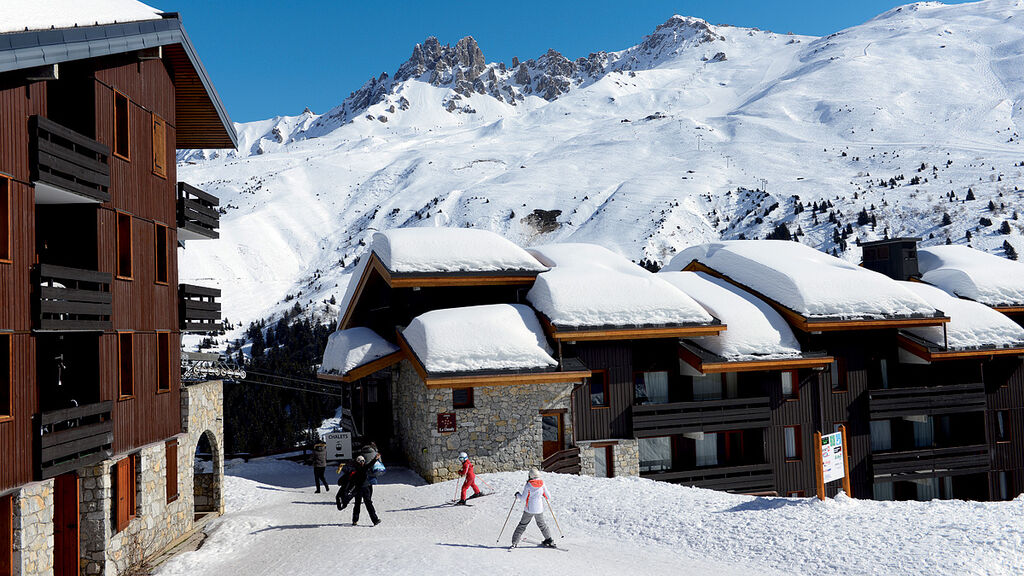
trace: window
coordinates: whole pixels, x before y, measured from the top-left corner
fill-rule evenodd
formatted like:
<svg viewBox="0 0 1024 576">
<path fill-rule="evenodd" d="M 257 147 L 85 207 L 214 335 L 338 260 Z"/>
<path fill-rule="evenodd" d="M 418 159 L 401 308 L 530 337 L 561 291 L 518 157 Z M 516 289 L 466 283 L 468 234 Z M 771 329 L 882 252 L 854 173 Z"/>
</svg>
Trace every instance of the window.
<svg viewBox="0 0 1024 576">
<path fill-rule="evenodd" d="M 609 478 L 614 477 L 614 466 L 613 445 L 597 445 L 593 446 L 594 456 L 594 463 L 595 477 L 602 478 Z"/>
<path fill-rule="evenodd" d="M 655 438 L 644 438 L 638 439 L 639 457 L 639 469 L 641 473 L 648 472 L 655 472 L 671 470 L 672 466 L 672 437 L 657 437 Z"/>
<path fill-rule="evenodd" d="M 113 151 L 115 155 L 126 160 L 130 160 L 130 111 L 129 113 L 130 102 L 127 96 L 116 91 L 114 93 L 114 142 Z"/>
<path fill-rule="evenodd" d="M 453 408 L 459 409 L 462 408 L 470 408 L 474 407 L 474 403 L 473 388 L 466 388 L 462 389 L 452 389 L 452 398 Z"/>
<path fill-rule="evenodd" d="M 996 419 L 996 441 L 999 443 L 1007 443 L 1011 441 L 1009 411 L 999 411 L 995 413 Z"/>
<path fill-rule="evenodd" d="M 695 465 L 699 467 L 710 466 L 714 466 L 719 464 L 718 451 L 718 433 L 698 433 L 694 439 L 695 445 Z"/>
<path fill-rule="evenodd" d="M 796 498 L 801 498 L 805 497 L 805 491 L 801 490 L 797 491 L 788 491 L 787 493 L 787 497 Z"/>
<path fill-rule="evenodd" d="M 154 114 L 152 120 L 153 167 L 152 171 L 155 175 L 166 178 L 167 174 L 167 158 L 166 135 L 166 124 L 164 120 L 158 116 Z"/>
<path fill-rule="evenodd" d="M 780 374 L 782 391 L 782 395 L 785 400 L 799 400 L 799 383 L 796 371 L 785 371 Z"/>
<path fill-rule="evenodd" d="M 997 475 L 999 498 L 1004 501 L 1012 499 L 1016 497 L 1015 491 L 1013 490 L 1011 472 L 1007 471 L 999 471 Z"/>
<path fill-rule="evenodd" d="M 719 374 L 706 374 L 701 376 L 694 376 L 692 379 L 693 397 L 694 401 L 711 400 L 722 399 L 722 376 Z"/>
<path fill-rule="evenodd" d="M 832 392 L 837 393 L 846 392 L 848 389 L 846 363 L 844 358 L 837 358 L 830 366 L 830 384 Z"/>
<path fill-rule="evenodd" d="M 0 334 L 0 421 L 13 417 L 13 359 L 12 338 L 11 334 Z"/>
<path fill-rule="evenodd" d="M 179 495 L 178 488 L 178 445 L 176 440 L 165 443 L 166 461 L 166 488 L 167 504 L 177 500 Z"/>
<path fill-rule="evenodd" d="M 129 332 L 121 332 L 117 334 L 118 342 L 118 372 L 119 392 L 120 398 L 129 398 L 134 396 L 133 360 L 133 334 Z"/>
<path fill-rule="evenodd" d="M 13 574 L 13 495 L 10 494 L 5 496 L 0 497 L 0 575 L 7 576 Z"/>
<path fill-rule="evenodd" d="M 155 224 L 155 261 L 156 265 L 155 276 L 155 282 L 159 284 L 167 284 L 169 275 L 168 227 L 161 224 Z"/>
<path fill-rule="evenodd" d="M 870 445 L 872 453 L 887 451 L 892 449 L 892 441 L 891 424 L 890 420 L 870 420 Z"/>
<path fill-rule="evenodd" d="M 589 381 L 590 399 L 591 408 L 605 408 L 609 406 L 607 388 L 607 371 L 601 370 L 594 370 Z"/>
<path fill-rule="evenodd" d="M 157 391 L 159 393 L 170 391 L 171 379 L 171 361 L 170 357 L 171 349 L 171 336 L 169 332 L 157 332 Z"/>
<path fill-rule="evenodd" d="M 795 426 L 787 426 L 784 428 L 785 450 L 785 458 L 787 462 L 801 461 L 802 457 L 802 445 L 801 430 L 799 425 Z"/>
<path fill-rule="evenodd" d="M 634 373 L 634 390 L 635 402 L 639 404 L 661 404 L 669 402 L 668 379 L 668 371 L 655 371 L 653 372 L 640 372 Z"/>
<path fill-rule="evenodd" d="M 10 179 L 0 174 L 0 261 L 9 262 L 12 260 L 12 208 Z"/>
<path fill-rule="evenodd" d="M 112 468 L 113 491 L 115 522 L 115 531 L 119 532 L 125 529 L 136 516 L 137 498 L 136 492 L 137 488 L 136 476 L 138 468 L 138 455 L 130 455 L 116 463 Z"/>
<path fill-rule="evenodd" d="M 117 249 L 117 277 L 125 279 L 131 279 L 133 272 L 132 243 L 132 217 L 128 214 L 118 212 L 116 217 Z"/>
</svg>

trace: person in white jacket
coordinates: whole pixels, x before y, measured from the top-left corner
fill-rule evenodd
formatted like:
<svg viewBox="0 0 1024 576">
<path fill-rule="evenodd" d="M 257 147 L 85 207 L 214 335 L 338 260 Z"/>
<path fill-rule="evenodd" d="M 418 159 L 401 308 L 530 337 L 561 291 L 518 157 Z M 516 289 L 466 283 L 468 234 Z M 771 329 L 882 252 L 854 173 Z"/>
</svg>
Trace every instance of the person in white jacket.
<svg viewBox="0 0 1024 576">
<path fill-rule="evenodd" d="M 554 548 L 555 546 L 543 515 L 545 504 L 549 496 L 543 481 L 540 477 L 540 471 L 533 467 L 529 473 L 529 478 L 522 491 L 516 493 L 516 498 L 525 502 L 524 511 L 520 521 L 513 534 L 511 548 L 517 547 L 523 534 L 531 521 L 535 520 L 545 539 L 540 545 Z"/>
</svg>

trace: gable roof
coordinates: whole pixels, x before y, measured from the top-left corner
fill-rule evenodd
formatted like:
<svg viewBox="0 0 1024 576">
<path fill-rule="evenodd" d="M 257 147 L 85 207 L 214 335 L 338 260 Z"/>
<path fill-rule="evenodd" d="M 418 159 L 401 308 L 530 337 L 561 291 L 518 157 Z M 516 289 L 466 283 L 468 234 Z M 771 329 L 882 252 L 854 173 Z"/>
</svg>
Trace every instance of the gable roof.
<svg viewBox="0 0 1024 576">
<path fill-rule="evenodd" d="M 172 71 L 175 90 L 177 148 L 236 148 L 237 136 L 226 110 L 176 13 L 150 14 L 137 7 L 124 13 L 130 18 L 144 18 L 133 21 L 62 28 L 55 26 L 70 23 L 81 16 L 55 19 L 54 29 L 38 29 L 0 34 L 0 73 L 126 53 L 144 49 L 162 47 L 164 59 Z M 17 3 L 4 6 L 0 21 L 17 22 L 16 18 L 4 18 L 10 5 L 17 9 Z M 41 25 L 35 20 L 27 21 L 33 26 Z M 114 19 L 110 14 L 105 14 L 103 20 Z M 87 8 L 90 2 L 76 2 Z"/>
<path fill-rule="evenodd" d="M 350 382 L 378 371 L 399 362 L 404 356 L 399 347 L 386 340 L 369 328 L 359 327 L 346 330 L 335 331 L 329 336 L 318 375 L 320 379 Z"/>
</svg>

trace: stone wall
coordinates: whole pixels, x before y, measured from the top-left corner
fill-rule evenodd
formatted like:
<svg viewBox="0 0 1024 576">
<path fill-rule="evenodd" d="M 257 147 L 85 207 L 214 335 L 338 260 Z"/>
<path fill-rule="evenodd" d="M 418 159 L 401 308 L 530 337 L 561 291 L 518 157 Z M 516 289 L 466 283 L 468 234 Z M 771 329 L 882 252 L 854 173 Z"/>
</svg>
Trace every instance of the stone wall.
<svg viewBox="0 0 1024 576">
<path fill-rule="evenodd" d="M 543 384 L 474 387 L 474 407 L 453 409 L 451 389 L 428 389 L 408 361 L 403 360 L 392 373 L 396 442 L 407 457 L 410 467 L 430 482 L 438 482 L 456 477 L 461 467 L 456 457 L 461 450 L 469 453 L 478 472 L 513 471 L 540 465 L 542 461 L 541 410 L 569 408 L 572 384 Z M 456 413 L 456 432 L 438 433 L 436 416 L 440 413 Z M 571 418 L 565 418 L 567 444 L 571 445 Z"/>
<path fill-rule="evenodd" d="M 190 482 L 198 496 L 195 503 L 200 511 L 224 512 L 224 500 L 222 492 L 224 473 L 223 442 L 224 434 L 223 425 L 223 381 L 209 381 L 189 385 L 184 388 L 182 395 L 182 426 L 184 431 L 188 433 L 189 443 L 188 474 L 196 477 Z M 199 440 L 205 432 L 208 438 L 212 452 L 212 471 L 196 473 L 193 466 L 193 460 Z"/>
<path fill-rule="evenodd" d="M 613 440 L 582 441 L 577 444 L 580 449 L 581 467 L 581 476 L 596 476 L 593 445 L 614 443 L 612 448 L 614 464 L 613 469 L 615 476 L 639 476 L 639 456 L 638 441 L 634 439 L 617 439 Z"/>
<path fill-rule="evenodd" d="M 13 560 L 14 576 L 39 576 L 52 574 L 54 566 L 53 543 L 53 518 L 54 480 L 49 480 L 42 482 L 28 484 L 13 494 L 13 539 L 14 555 Z"/>
</svg>

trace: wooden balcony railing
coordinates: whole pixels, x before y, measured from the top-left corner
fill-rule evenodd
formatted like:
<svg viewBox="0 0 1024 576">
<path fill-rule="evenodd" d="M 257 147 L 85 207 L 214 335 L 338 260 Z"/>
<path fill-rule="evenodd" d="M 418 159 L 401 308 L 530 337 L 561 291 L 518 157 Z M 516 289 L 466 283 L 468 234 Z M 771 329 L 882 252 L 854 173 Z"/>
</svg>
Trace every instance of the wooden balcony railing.
<svg viewBox="0 0 1024 576">
<path fill-rule="evenodd" d="M 659 404 L 636 405 L 632 407 L 634 437 L 641 438 L 662 436 L 692 432 L 711 432 L 742 429 L 763 428 L 770 425 L 771 412 L 768 397 L 713 400 Z"/>
<path fill-rule="evenodd" d="M 775 490 L 775 482 L 773 470 L 770 464 L 751 464 L 738 466 L 710 467 L 691 470 L 645 473 L 640 474 L 645 478 L 724 491 L 741 493 L 768 492 Z"/>
<path fill-rule="evenodd" d="M 76 197 L 82 203 L 100 203 L 109 201 L 110 170 L 109 163 L 109 148 L 93 139 L 78 133 L 42 116 L 35 115 L 29 118 L 31 180 L 37 184 L 37 203 L 74 203 Z M 39 183 L 71 193 L 60 198 L 50 198 L 50 194 Z"/>
<path fill-rule="evenodd" d="M 934 415 L 982 411 L 986 409 L 986 397 L 983 383 L 971 384 L 947 385 L 940 386 L 892 388 L 879 390 L 869 390 L 869 411 L 872 419 L 883 419 L 914 415 Z"/>
<path fill-rule="evenodd" d="M 875 479 L 886 478 L 893 480 L 909 480 L 919 478 L 967 474 L 989 471 L 989 452 L 986 444 L 959 447 L 941 448 L 929 448 L 895 452 L 874 453 L 870 456 Z"/>
<path fill-rule="evenodd" d="M 177 188 L 178 193 L 177 206 L 177 225 L 179 239 L 183 240 L 208 238 L 215 239 L 219 237 L 219 213 L 217 209 L 219 202 L 218 198 L 183 182 L 179 182 Z"/>
<path fill-rule="evenodd" d="M 38 264 L 34 269 L 38 291 L 38 297 L 35 301 L 36 329 L 40 331 L 101 331 L 111 329 L 112 299 L 110 288 L 112 281 L 112 275 L 108 273 L 44 264 Z"/>
<path fill-rule="evenodd" d="M 179 326 L 182 331 L 191 332 L 218 332 L 223 329 L 221 321 L 221 305 L 217 300 L 221 294 L 220 289 L 209 288 L 186 284 L 179 284 Z"/>
<path fill-rule="evenodd" d="M 112 455 L 112 447 L 113 435 L 111 417 L 113 402 L 107 401 L 92 404 L 45 412 L 36 416 L 38 430 L 37 455 L 38 475 L 40 479 L 52 478 L 73 470 L 98 463 Z"/>
<path fill-rule="evenodd" d="M 571 448 L 556 452 L 545 459 L 542 464 L 542 470 L 548 472 L 579 475 L 581 468 L 580 448 Z"/>
</svg>

